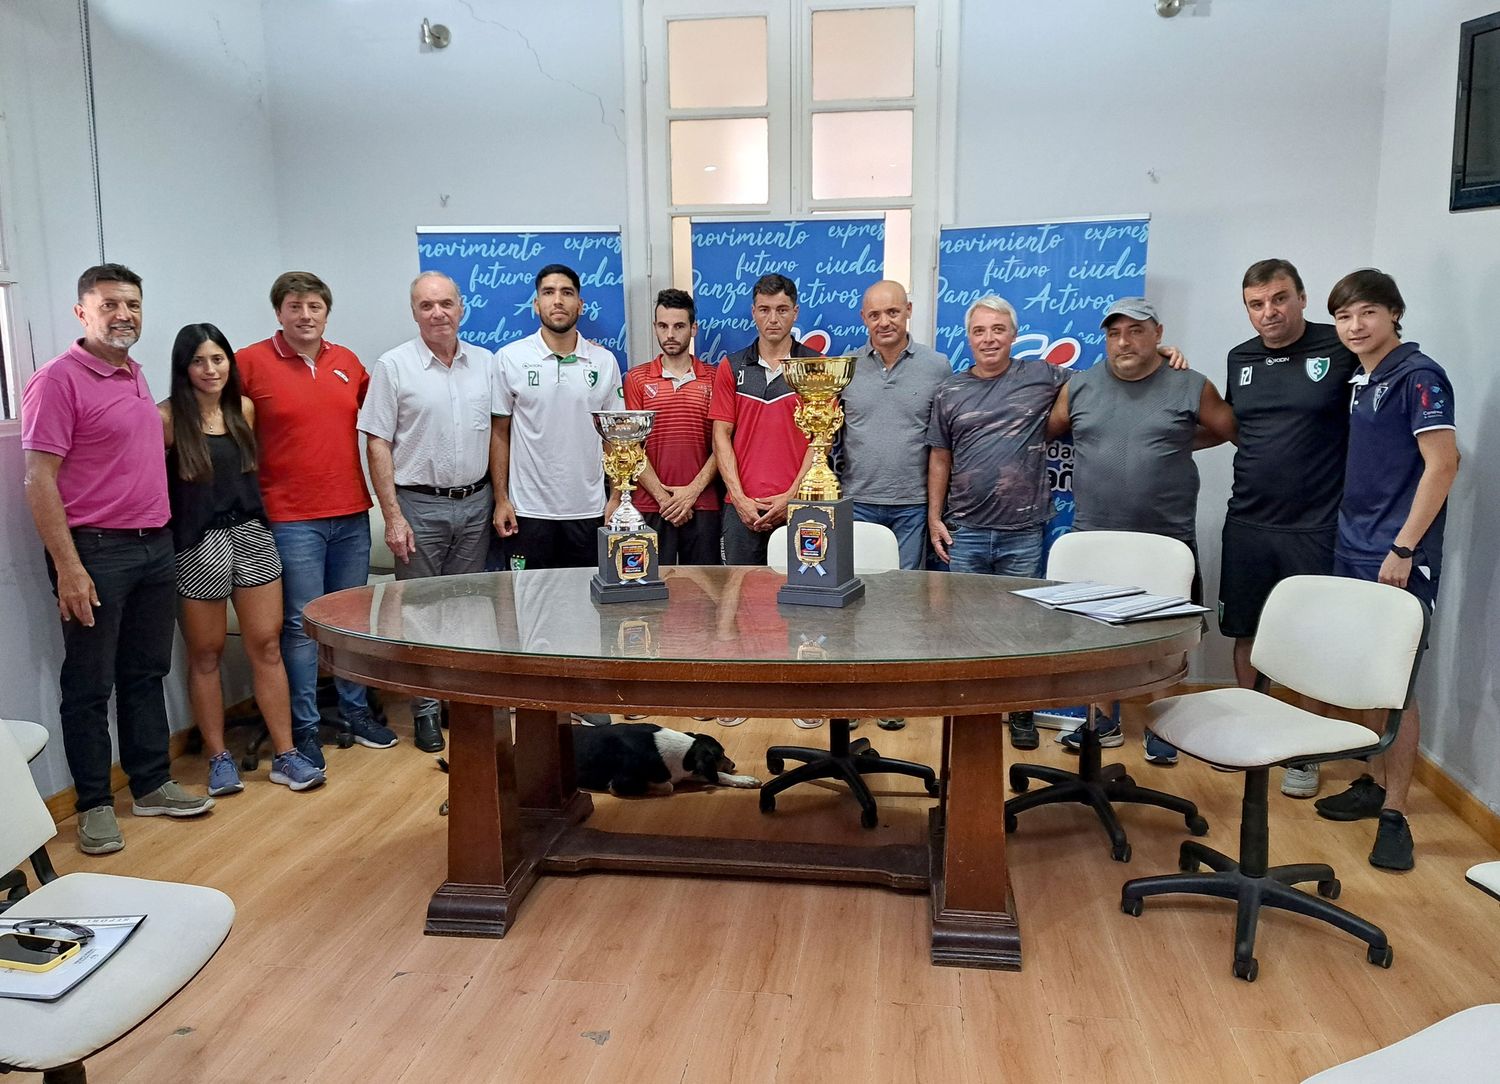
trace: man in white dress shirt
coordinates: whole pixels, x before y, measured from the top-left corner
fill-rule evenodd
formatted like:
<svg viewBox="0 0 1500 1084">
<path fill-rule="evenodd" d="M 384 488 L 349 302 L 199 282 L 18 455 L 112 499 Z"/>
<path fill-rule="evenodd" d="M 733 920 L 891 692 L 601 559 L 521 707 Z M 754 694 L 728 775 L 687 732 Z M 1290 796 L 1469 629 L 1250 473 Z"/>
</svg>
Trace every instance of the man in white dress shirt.
<svg viewBox="0 0 1500 1084">
<path fill-rule="evenodd" d="M 440 272 L 424 272 L 413 281 L 409 300 L 420 335 L 380 356 L 371 370 L 369 387 L 357 425 L 366 435 L 369 472 L 386 524 L 386 541 L 397 560 L 397 580 L 483 571 L 492 525 L 501 526 L 495 511 L 495 492 L 505 481 L 491 450 L 498 442 L 494 354 L 457 338 L 464 306 L 456 283 Z M 419 697 L 412 702 L 417 747 L 432 753 L 443 749 L 438 701 Z"/>
</svg>

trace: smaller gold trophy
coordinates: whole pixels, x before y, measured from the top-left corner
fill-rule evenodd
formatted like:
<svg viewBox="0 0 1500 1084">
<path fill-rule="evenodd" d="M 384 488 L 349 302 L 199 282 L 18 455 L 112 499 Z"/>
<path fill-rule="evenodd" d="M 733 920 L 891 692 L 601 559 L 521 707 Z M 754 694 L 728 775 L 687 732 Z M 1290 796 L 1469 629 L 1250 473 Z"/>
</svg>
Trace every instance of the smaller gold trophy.
<svg viewBox="0 0 1500 1084">
<path fill-rule="evenodd" d="M 667 598 L 667 587 L 659 576 L 657 534 L 647 526 L 631 498 L 635 480 L 646 466 L 644 444 L 654 424 L 654 411 L 599 411 L 592 414 L 595 428 L 603 440 L 603 466 L 610 485 L 621 492 L 621 501 L 607 524 L 598 530 L 598 569 L 590 584 L 591 596 L 596 603 L 653 600 Z"/>
<path fill-rule="evenodd" d="M 844 417 L 837 396 L 851 381 L 856 360 L 853 356 L 790 358 L 783 363 L 783 377 L 800 399 L 793 419 L 809 439 L 814 460 L 788 510 L 788 582 L 778 591 L 778 602 L 841 608 L 863 596 L 864 582 L 854 575 L 852 501 L 841 497 L 839 483 L 828 463 L 828 452 Z"/>
</svg>

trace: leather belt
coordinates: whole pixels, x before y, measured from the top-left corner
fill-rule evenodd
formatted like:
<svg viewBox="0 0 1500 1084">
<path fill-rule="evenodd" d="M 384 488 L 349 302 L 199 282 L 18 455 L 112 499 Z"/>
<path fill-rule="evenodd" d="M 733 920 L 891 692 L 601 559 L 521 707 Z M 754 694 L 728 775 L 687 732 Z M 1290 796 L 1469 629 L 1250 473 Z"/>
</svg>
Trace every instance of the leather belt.
<svg viewBox="0 0 1500 1084">
<path fill-rule="evenodd" d="M 431 496 L 440 496 L 455 500 L 463 499 L 488 486 L 490 482 L 487 477 L 466 486 L 452 487 L 437 487 L 425 485 L 398 485 L 397 489 L 403 489 Z"/>
</svg>

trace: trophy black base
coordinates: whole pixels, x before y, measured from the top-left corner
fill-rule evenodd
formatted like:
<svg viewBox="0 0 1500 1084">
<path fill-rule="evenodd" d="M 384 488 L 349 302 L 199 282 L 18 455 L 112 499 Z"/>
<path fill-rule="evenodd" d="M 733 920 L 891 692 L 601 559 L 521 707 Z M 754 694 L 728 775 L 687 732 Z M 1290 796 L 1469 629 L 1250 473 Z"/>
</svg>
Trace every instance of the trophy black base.
<svg viewBox="0 0 1500 1084">
<path fill-rule="evenodd" d="M 603 604 L 660 600 L 668 597 L 667 585 L 659 578 L 658 559 L 658 541 L 656 533 L 648 528 L 640 531 L 618 531 L 603 526 L 597 530 L 598 569 L 590 584 L 591 599 L 596 603 Z"/>
<path fill-rule="evenodd" d="M 790 504 L 788 509 L 787 552 L 787 583 L 778 590 L 777 603 L 841 608 L 862 597 L 866 586 L 854 573 L 852 500 L 845 498 L 841 500 Z"/>
</svg>

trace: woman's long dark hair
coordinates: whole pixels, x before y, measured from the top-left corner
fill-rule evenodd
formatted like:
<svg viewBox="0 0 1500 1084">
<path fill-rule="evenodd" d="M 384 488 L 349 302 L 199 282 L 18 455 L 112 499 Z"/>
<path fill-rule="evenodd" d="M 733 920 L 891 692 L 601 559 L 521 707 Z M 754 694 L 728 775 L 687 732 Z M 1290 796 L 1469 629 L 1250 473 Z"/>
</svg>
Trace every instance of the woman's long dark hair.
<svg viewBox="0 0 1500 1084">
<path fill-rule="evenodd" d="M 240 382 L 234 353 L 222 331 L 208 322 L 185 325 L 178 333 L 172 349 L 170 407 L 179 477 L 186 481 L 205 482 L 212 478 L 213 470 L 208 444 L 202 429 L 202 414 L 189 374 L 189 368 L 202 344 L 210 341 L 222 349 L 228 360 L 228 375 L 221 393 L 221 409 L 227 433 L 239 448 L 242 472 L 256 470 L 256 446 L 254 434 L 242 411 Z"/>
</svg>

